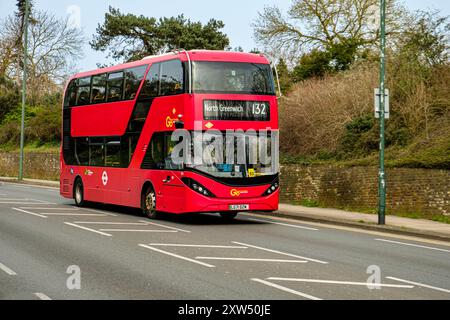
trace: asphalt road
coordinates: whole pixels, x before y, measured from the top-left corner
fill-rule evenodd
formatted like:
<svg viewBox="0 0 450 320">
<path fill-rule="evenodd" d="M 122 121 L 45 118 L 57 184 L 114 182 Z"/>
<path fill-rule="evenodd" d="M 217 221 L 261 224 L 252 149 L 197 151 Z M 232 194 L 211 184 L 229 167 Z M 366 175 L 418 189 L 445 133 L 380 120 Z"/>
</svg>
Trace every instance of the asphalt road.
<svg viewBox="0 0 450 320">
<path fill-rule="evenodd" d="M 74 207 L 72 201 L 61 198 L 58 191 L 50 188 L 0 183 L 0 299 L 49 299 L 60 300 L 99 299 L 190 299 L 258 300 L 297 299 L 450 299 L 450 244 L 409 237 L 321 224 L 243 214 L 236 221 L 227 223 L 216 215 L 168 216 L 158 221 L 146 220 L 134 209 L 97 205 L 81 209 Z"/>
</svg>

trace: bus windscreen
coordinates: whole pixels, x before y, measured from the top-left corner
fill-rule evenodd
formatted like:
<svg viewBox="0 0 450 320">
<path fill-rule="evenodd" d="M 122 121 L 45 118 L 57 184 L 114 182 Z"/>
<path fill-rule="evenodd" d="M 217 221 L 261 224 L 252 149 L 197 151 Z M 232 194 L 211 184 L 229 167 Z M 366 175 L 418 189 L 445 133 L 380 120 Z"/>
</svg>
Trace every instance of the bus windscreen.
<svg viewBox="0 0 450 320">
<path fill-rule="evenodd" d="M 272 73 L 270 66 L 265 64 L 244 63 L 193 61 L 193 89 L 195 93 L 243 94 L 260 95 L 275 95 L 275 88 Z"/>
</svg>

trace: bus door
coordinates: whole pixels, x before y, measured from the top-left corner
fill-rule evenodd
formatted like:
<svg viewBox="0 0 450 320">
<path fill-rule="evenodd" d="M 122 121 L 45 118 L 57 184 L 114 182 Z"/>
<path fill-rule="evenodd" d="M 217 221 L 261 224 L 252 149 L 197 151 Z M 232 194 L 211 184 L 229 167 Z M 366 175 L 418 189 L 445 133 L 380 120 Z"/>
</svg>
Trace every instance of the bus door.
<svg viewBox="0 0 450 320">
<path fill-rule="evenodd" d="M 105 168 L 102 172 L 101 183 L 101 188 L 103 192 L 104 201 L 113 204 L 122 204 L 126 187 L 123 177 L 124 172 L 120 169 L 121 165 L 121 142 L 120 138 L 107 138 L 104 145 L 105 161 Z"/>
<path fill-rule="evenodd" d="M 181 211 L 184 206 L 184 185 L 179 177 L 182 171 L 183 166 L 174 164 L 171 155 L 176 143 L 172 142 L 170 133 L 157 133 L 153 136 L 150 149 L 152 165 L 151 166 L 154 170 L 152 173 L 152 180 L 157 196 L 158 209 L 174 213 Z"/>
<path fill-rule="evenodd" d="M 103 184 L 104 178 L 104 174 L 103 176 L 104 169 L 102 168 L 104 164 L 104 147 L 103 138 L 89 138 L 89 168 L 85 170 L 84 175 L 85 186 L 87 198 L 87 200 L 97 202 L 104 202 Z"/>
</svg>

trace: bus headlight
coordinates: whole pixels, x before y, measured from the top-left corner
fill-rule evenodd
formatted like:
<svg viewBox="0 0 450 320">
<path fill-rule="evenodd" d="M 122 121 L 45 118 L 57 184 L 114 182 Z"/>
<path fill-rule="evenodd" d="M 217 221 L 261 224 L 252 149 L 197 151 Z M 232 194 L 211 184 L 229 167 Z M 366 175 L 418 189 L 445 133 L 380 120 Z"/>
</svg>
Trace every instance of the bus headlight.
<svg viewBox="0 0 450 320">
<path fill-rule="evenodd" d="M 268 196 L 274 193 L 279 189 L 280 185 L 279 186 L 279 182 L 278 180 L 273 183 L 272 184 L 263 194 L 262 196 Z"/>
<path fill-rule="evenodd" d="M 198 193 L 204 196 L 214 198 L 217 197 L 205 187 L 196 181 L 190 178 L 182 178 L 183 183 L 189 187 L 189 188 Z"/>
</svg>

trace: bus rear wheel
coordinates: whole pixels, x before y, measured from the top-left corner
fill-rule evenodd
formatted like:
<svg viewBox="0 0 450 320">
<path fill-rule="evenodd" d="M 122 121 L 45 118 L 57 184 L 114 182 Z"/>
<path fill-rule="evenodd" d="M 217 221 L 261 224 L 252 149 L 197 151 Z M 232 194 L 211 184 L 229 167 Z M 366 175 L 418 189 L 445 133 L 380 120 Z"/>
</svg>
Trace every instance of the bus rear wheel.
<svg viewBox="0 0 450 320">
<path fill-rule="evenodd" d="M 81 179 L 77 179 L 75 183 L 74 190 L 74 198 L 76 206 L 81 207 L 82 207 L 85 205 L 84 194 L 84 188 Z"/>
<path fill-rule="evenodd" d="M 145 216 L 150 219 L 158 219 L 159 215 L 156 209 L 156 194 L 152 187 L 148 187 L 142 196 L 142 209 Z"/>
<path fill-rule="evenodd" d="M 220 215 L 225 221 L 231 221 L 235 219 L 237 217 L 238 213 L 236 212 L 221 212 Z"/>
</svg>

